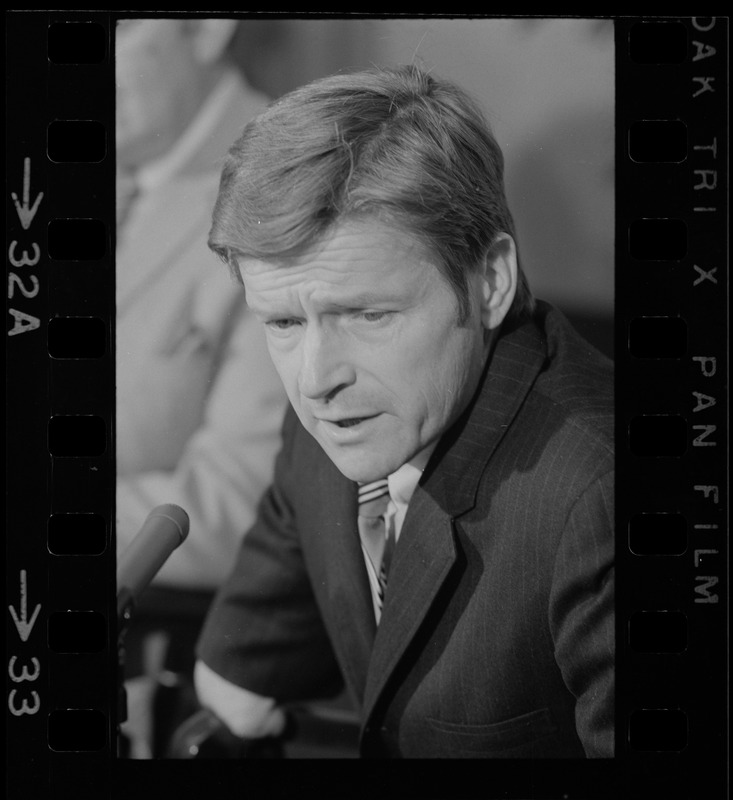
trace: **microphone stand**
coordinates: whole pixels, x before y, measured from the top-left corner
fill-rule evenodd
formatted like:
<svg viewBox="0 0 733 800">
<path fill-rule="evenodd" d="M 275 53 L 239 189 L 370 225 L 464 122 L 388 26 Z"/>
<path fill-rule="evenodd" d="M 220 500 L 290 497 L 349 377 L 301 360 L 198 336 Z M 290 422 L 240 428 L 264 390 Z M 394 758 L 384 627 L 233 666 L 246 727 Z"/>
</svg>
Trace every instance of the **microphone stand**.
<svg viewBox="0 0 733 800">
<path fill-rule="evenodd" d="M 129 754 L 129 741 L 121 730 L 121 726 L 127 719 L 127 695 L 124 683 L 125 653 L 124 639 L 134 608 L 134 598 L 127 587 L 122 587 L 117 594 L 117 648 L 118 658 L 117 681 L 117 757 L 126 758 Z"/>
<path fill-rule="evenodd" d="M 130 743 L 121 731 L 121 726 L 128 718 L 127 697 L 124 682 L 125 651 L 124 639 L 135 605 L 134 597 L 139 595 L 170 555 L 187 537 L 189 528 L 189 517 L 183 509 L 173 504 L 163 504 L 154 508 L 147 516 L 142 527 L 120 558 L 117 565 L 117 643 L 118 647 L 117 708 L 118 755 L 129 755 Z"/>
<path fill-rule="evenodd" d="M 294 738 L 296 727 L 294 718 L 288 713 L 286 730 L 280 736 L 248 739 L 235 736 L 213 712 L 207 709 L 201 709 L 178 727 L 165 757 L 175 759 L 206 758 L 284 758 L 284 741 Z M 125 651 L 125 637 L 135 606 L 134 598 L 128 587 L 122 586 L 117 595 L 117 635 L 118 657 L 117 690 L 117 758 L 129 757 L 130 741 L 121 731 L 121 726 L 127 719 L 127 695 L 124 683 Z"/>
</svg>

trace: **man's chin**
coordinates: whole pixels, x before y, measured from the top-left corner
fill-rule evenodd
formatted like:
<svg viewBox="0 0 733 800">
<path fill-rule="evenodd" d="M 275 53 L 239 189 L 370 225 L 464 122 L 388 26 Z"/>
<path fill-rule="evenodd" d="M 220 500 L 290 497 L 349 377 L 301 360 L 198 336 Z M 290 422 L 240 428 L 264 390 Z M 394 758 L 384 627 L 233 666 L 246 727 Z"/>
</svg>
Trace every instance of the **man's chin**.
<svg viewBox="0 0 733 800">
<path fill-rule="evenodd" d="M 360 483 L 366 483 L 384 478 L 396 470 L 402 464 L 394 464 L 382 454 L 371 454 L 367 452 L 355 452 L 347 453 L 335 451 L 330 447 L 324 447 L 326 454 L 342 474 L 350 480 Z"/>
</svg>

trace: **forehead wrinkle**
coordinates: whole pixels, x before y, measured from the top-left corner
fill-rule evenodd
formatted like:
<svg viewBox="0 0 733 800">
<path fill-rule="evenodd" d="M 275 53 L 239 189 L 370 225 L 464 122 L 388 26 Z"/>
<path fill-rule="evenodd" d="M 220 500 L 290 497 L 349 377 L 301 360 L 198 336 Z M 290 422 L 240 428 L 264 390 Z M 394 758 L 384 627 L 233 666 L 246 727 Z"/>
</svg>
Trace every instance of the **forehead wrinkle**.
<svg viewBox="0 0 733 800">
<path fill-rule="evenodd" d="M 301 265 L 292 267 L 274 266 L 259 272 L 245 273 L 245 280 L 251 291 L 265 302 L 287 303 L 293 300 L 300 302 L 307 299 L 317 302 L 348 293 L 349 288 L 354 285 L 353 275 L 335 268 L 324 268 L 320 265 L 316 266 Z"/>
<path fill-rule="evenodd" d="M 414 304 L 427 292 L 435 276 L 424 276 L 421 266 L 416 265 L 409 275 L 402 272 L 399 280 L 389 281 L 391 269 L 385 278 L 372 281 L 369 277 L 377 272 L 371 270 L 366 274 L 357 271 L 314 268 L 307 270 L 285 267 L 275 268 L 267 274 L 266 280 L 258 280 L 256 275 L 250 282 L 245 275 L 246 286 L 251 290 L 247 294 L 251 309 L 255 310 L 269 306 L 289 308 L 294 305 L 305 307 L 310 306 L 324 310 L 344 310 L 374 307 L 403 307 Z M 262 305 L 257 305 L 258 298 Z"/>
<path fill-rule="evenodd" d="M 441 276 L 430 251 L 412 237 L 390 227 L 361 223 L 344 225 L 302 253 L 271 259 L 242 258 L 241 262 L 242 272 L 249 288 L 263 296 L 278 292 L 295 292 L 299 298 L 308 298 L 316 302 L 356 308 L 393 300 L 404 300 L 407 294 L 414 300 L 422 296 L 434 279 Z"/>
<path fill-rule="evenodd" d="M 349 220 L 329 228 L 323 236 L 298 253 L 276 256 L 263 261 L 277 266 L 289 268 L 317 263 L 322 259 L 328 261 L 335 255 L 339 260 L 353 261 L 370 260 L 376 250 L 389 255 L 400 252 L 400 258 L 435 263 L 435 258 L 431 247 L 414 234 L 400 227 L 372 219 Z M 348 255 L 346 259 L 341 259 L 339 255 L 344 250 Z"/>
</svg>

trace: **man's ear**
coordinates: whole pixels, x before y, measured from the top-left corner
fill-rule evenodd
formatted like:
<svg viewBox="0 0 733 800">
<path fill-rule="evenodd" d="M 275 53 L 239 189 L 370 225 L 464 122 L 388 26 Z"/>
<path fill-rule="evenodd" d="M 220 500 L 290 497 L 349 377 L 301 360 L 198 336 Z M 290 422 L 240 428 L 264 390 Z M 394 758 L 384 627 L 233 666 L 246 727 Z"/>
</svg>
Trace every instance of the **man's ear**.
<svg viewBox="0 0 733 800">
<path fill-rule="evenodd" d="M 486 330 L 497 330 L 506 316 L 511 306 L 516 292 L 518 276 L 518 268 L 515 242 L 509 234 L 501 233 L 496 236 L 481 265 L 481 285 L 482 289 L 481 312 L 481 321 Z"/>
<path fill-rule="evenodd" d="M 239 21 L 235 19 L 211 18 L 199 19 L 189 20 L 191 34 L 193 42 L 194 53 L 198 62 L 203 65 L 208 65 L 216 62 L 220 59 L 233 36 Z"/>
</svg>

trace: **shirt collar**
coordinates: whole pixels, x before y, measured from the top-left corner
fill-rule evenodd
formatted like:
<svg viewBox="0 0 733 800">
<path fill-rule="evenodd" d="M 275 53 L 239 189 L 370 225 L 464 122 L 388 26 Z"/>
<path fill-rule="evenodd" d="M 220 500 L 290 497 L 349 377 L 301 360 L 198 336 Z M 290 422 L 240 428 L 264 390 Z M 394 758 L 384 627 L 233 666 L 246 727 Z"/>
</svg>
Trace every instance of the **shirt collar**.
<svg viewBox="0 0 733 800">
<path fill-rule="evenodd" d="M 436 442 L 419 452 L 416 456 L 393 473 L 388 476 L 388 481 L 390 497 L 398 507 L 401 505 L 406 507 L 409 503 L 427 463 L 437 443 Z"/>
</svg>

